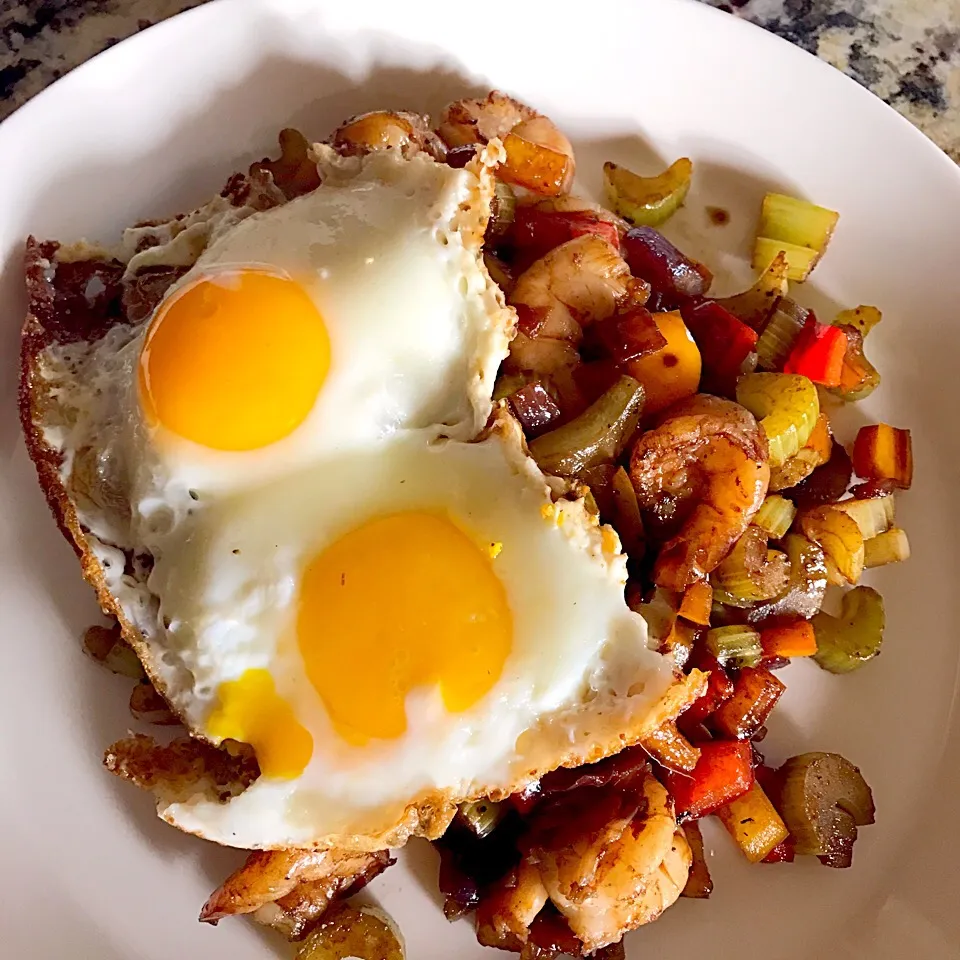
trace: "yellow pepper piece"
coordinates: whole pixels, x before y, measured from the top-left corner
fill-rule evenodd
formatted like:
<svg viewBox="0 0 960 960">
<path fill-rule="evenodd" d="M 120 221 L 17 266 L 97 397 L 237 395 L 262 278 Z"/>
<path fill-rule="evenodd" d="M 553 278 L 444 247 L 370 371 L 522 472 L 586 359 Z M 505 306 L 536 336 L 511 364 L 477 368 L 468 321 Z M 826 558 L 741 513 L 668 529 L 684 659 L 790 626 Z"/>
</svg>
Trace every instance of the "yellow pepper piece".
<svg viewBox="0 0 960 960">
<path fill-rule="evenodd" d="M 679 312 L 653 313 L 653 318 L 659 331 L 666 341 L 665 346 L 653 353 L 645 355 L 626 364 L 625 371 L 644 387 L 645 395 L 644 413 L 648 416 L 665 409 L 678 401 L 694 395 L 698 391 L 701 375 L 701 354 Z"/>
</svg>

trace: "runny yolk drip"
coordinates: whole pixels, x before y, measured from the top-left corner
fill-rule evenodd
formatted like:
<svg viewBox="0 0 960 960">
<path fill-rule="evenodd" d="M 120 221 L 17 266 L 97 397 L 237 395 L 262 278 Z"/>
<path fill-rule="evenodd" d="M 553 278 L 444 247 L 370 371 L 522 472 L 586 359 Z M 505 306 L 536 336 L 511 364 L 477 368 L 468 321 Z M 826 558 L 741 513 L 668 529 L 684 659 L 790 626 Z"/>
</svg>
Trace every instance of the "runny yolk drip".
<svg viewBox="0 0 960 960">
<path fill-rule="evenodd" d="M 309 731 L 298 722 L 290 704 L 277 693 L 272 676 L 267 669 L 248 669 L 236 680 L 222 682 L 218 689 L 218 702 L 207 720 L 206 731 L 211 737 L 243 741 L 253 746 L 263 777 L 291 780 L 300 775 L 308 764 L 313 751 L 313 739 Z"/>
<path fill-rule="evenodd" d="M 205 447 L 226 451 L 254 450 L 285 438 L 304 421 L 314 404 L 325 379 L 330 361 L 329 341 L 322 316 L 303 287 L 290 278 L 262 270 L 245 268 L 214 273 L 182 289 L 160 308 L 147 333 L 139 364 L 139 400 L 148 420 Z"/>
<path fill-rule="evenodd" d="M 477 544 L 444 515 L 422 512 L 403 512 L 374 520 L 346 534 L 308 564 L 302 583 L 297 624 L 299 645 L 309 678 L 318 692 L 338 733 L 349 742 L 360 745 L 372 738 L 398 738 L 406 729 L 405 697 L 416 688 L 438 685 L 445 708 L 451 713 L 465 711 L 487 693 L 498 680 L 512 645 L 513 622 L 505 589 L 495 571 L 488 544 Z"/>
</svg>

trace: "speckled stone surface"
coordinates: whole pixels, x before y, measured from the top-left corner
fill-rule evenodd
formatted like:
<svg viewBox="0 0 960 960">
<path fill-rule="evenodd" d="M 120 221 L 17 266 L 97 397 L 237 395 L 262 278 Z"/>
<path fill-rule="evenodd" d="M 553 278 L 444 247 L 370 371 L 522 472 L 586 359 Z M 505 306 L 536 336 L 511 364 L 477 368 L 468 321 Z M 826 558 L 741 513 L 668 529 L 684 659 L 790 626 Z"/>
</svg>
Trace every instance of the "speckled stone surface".
<svg viewBox="0 0 960 960">
<path fill-rule="evenodd" d="M 838 67 L 885 99 L 960 162 L 960 0 L 703 0 L 779 34 Z M 168 16 L 200 4 L 200 0 L 6 0 L 0 13 L 0 120 L 62 74 L 109 46 Z"/>
</svg>

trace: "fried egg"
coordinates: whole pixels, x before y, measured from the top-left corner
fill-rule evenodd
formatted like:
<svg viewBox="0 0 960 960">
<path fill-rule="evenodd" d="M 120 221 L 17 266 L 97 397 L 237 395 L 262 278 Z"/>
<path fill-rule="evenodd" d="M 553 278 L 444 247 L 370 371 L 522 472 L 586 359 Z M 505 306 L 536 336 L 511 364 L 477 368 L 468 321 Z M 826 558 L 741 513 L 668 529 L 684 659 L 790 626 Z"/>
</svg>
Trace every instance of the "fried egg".
<svg viewBox="0 0 960 960">
<path fill-rule="evenodd" d="M 349 161 L 327 161 L 320 188 L 273 210 L 206 226 L 204 251 L 143 324 L 116 328 L 94 344 L 51 348 L 46 364 L 58 403 L 71 413 L 47 431 L 47 441 L 63 455 L 63 476 L 89 543 L 150 675 L 192 732 L 215 742 L 238 739 L 254 746 L 262 774 L 246 791 L 223 803 L 202 796 L 160 807 L 164 820 L 219 843 L 248 848 L 330 845 L 375 849 L 442 829 L 459 799 L 510 793 L 556 766 L 612 750 L 625 726 L 646 715 L 672 684 L 671 664 L 648 647 L 644 623 L 625 604 L 626 562 L 615 533 L 589 514 L 581 500 L 558 499 L 528 454 L 518 427 L 502 409 L 478 439 L 491 414 L 493 381 L 512 334 L 513 317 L 483 266 L 480 247 L 492 189 L 495 146 L 465 170 L 388 151 Z"/>
</svg>

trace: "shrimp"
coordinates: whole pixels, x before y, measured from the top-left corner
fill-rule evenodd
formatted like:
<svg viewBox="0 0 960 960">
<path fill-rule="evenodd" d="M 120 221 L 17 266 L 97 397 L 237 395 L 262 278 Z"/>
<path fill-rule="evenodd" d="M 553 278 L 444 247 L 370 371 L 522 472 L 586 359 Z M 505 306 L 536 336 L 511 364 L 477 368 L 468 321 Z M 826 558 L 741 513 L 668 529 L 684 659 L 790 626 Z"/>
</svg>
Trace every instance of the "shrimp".
<svg viewBox="0 0 960 960">
<path fill-rule="evenodd" d="M 752 414 L 734 402 L 700 394 L 670 408 L 657 427 L 645 433 L 637 442 L 631 455 L 630 474 L 641 508 L 665 522 L 682 522 L 677 533 L 662 545 L 654 570 L 654 580 L 659 586 L 679 591 L 712 572 L 746 530 L 765 498 L 770 478 L 765 438 Z"/>
<path fill-rule="evenodd" d="M 690 869 L 693 856 L 673 813 L 672 802 L 665 789 L 647 769 L 635 795 L 637 801 L 616 812 L 599 831 L 589 828 L 589 812 L 575 828 L 580 835 L 556 848 L 549 846 L 534 851 L 541 880 L 549 898 L 582 944 L 584 956 L 620 940 L 625 932 L 654 920 L 679 898 Z"/>
<path fill-rule="evenodd" d="M 426 119 L 420 115 L 404 111 L 375 111 L 352 117 L 337 128 L 331 139 L 333 147 L 340 153 L 347 156 L 357 156 L 383 149 L 399 149 L 405 158 L 420 152 L 425 152 L 442 162 L 445 158 L 447 150 L 442 140 L 430 129 Z"/>
<path fill-rule="evenodd" d="M 265 903 L 254 911 L 251 916 L 259 924 L 273 928 L 289 940 L 299 940 L 322 919 L 327 920 L 327 911 L 333 903 L 353 895 L 395 862 L 386 851 L 370 854 L 350 854 L 338 863 L 338 867 L 331 876 L 310 880 L 300 880 L 291 892 L 271 902 Z M 351 873 L 349 862 L 352 858 L 355 872 Z"/>
<path fill-rule="evenodd" d="M 609 317 L 633 295 L 636 285 L 625 262 L 607 240 L 595 234 L 585 234 L 560 245 L 535 262 L 517 278 L 507 300 L 518 312 L 518 332 L 510 347 L 502 372 L 529 380 L 539 379 L 549 382 L 565 415 L 574 416 L 588 405 L 573 374 L 581 360 L 576 348 L 582 338 L 584 326 Z"/>
<path fill-rule="evenodd" d="M 520 331 L 531 336 L 566 340 L 576 345 L 581 340 L 583 327 L 593 322 L 610 318 L 634 288 L 629 267 L 610 242 L 595 234 L 585 234 L 559 245 L 535 262 L 518 277 L 507 302 L 518 312 Z"/>
<path fill-rule="evenodd" d="M 538 114 L 533 109 L 497 91 L 491 91 L 485 99 L 465 99 L 452 102 L 446 107 L 440 121 L 437 132 L 449 147 L 465 146 L 478 143 L 485 143 L 495 138 L 502 138 L 517 126 L 535 118 Z"/>
<path fill-rule="evenodd" d="M 536 865 L 523 859 L 518 865 L 489 888 L 479 906 L 476 919 L 478 940 L 482 945 L 507 949 L 526 942 L 529 934 L 529 928 L 548 899 L 548 894 Z"/>
<path fill-rule="evenodd" d="M 502 372 L 503 377 L 517 378 L 519 385 L 539 380 L 548 384 L 555 399 L 566 416 L 574 416 L 586 408 L 587 402 L 575 378 L 575 371 L 581 360 L 577 351 L 568 341 L 542 337 L 532 338 L 518 332 L 510 346 L 510 352 L 503 365 Z"/>
<path fill-rule="evenodd" d="M 200 920 L 213 923 L 227 916 L 258 913 L 257 919 L 270 925 L 277 925 L 277 913 L 309 912 L 313 919 L 318 919 L 331 901 L 351 887 L 361 886 L 392 863 L 387 853 L 361 853 L 342 850 L 288 850 L 252 851 L 244 863 L 211 895 L 201 911 Z M 265 910 L 269 905 L 276 905 L 275 910 Z"/>
<path fill-rule="evenodd" d="M 498 91 L 492 91 L 484 100 L 466 99 L 452 102 L 444 112 L 437 130 L 449 148 L 487 142 L 495 138 L 502 139 L 507 157 L 499 172 L 501 178 L 545 196 L 554 196 L 569 193 L 574 179 L 575 161 L 571 142 L 548 118 Z"/>
</svg>

